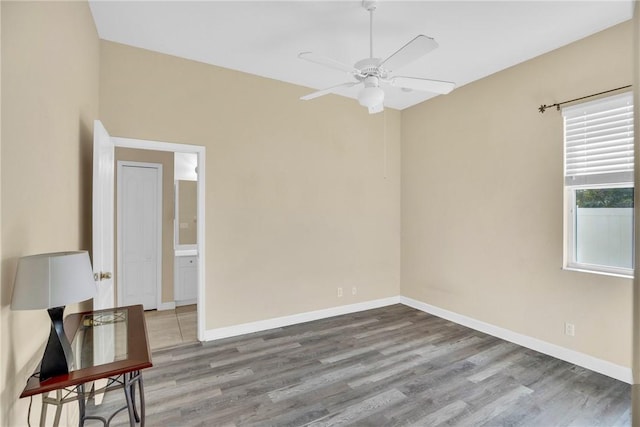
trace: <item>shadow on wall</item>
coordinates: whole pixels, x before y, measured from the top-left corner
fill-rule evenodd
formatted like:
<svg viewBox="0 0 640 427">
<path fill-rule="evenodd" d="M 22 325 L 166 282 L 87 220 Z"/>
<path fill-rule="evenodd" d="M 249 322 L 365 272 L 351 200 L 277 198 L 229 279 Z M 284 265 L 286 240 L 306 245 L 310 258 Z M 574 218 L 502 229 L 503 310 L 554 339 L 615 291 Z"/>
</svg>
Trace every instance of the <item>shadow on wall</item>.
<svg viewBox="0 0 640 427">
<path fill-rule="evenodd" d="M 28 404 L 28 400 L 17 399 L 34 367 L 39 363 L 49 330 L 50 322 L 45 310 L 12 311 L 10 307 L 18 256 L 2 259 L 0 283 L 0 309 L 2 333 L 4 335 L 2 344 L 8 347 L 2 352 L 3 358 L 0 364 L 1 376 L 5 385 L 0 394 L 0 425 L 10 425 L 8 421 L 14 418 L 10 415 L 18 411 L 17 407 Z M 79 206 L 79 248 L 91 250 L 92 238 L 92 164 L 93 148 L 92 121 L 81 117 L 79 121 L 79 159 L 80 163 L 79 190 L 80 197 Z M 23 241 L 29 246 L 30 230 L 11 228 L 4 237 L 9 241 Z M 69 306 L 65 312 L 90 310 L 93 304 L 89 302 Z M 22 366 L 17 365 L 16 360 L 24 361 Z M 26 330 L 34 333 L 27 334 L 20 332 Z M 34 402 L 35 408 L 40 406 Z M 28 330 L 24 325 L 29 324 Z M 20 351 L 19 356 L 15 351 Z"/>
<path fill-rule="evenodd" d="M 26 401 L 17 399 L 25 384 L 28 376 L 32 374 L 32 370 L 40 360 L 49 330 L 47 326 L 50 322 L 45 310 L 40 310 L 16 312 L 11 311 L 10 305 L 13 288 L 13 284 L 18 258 L 12 257 L 2 261 L 2 287 L 1 294 L 2 326 L 3 332 L 6 336 L 2 343 L 8 347 L 3 353 L 4 357 L 1 364 L 2 374 L 5 386 L 0 395 L 0 404 L 3 409 L 0 425 L 10 425 L 11 415 L 18 405 L 27 405 Z M 30 356 L 26 358 L 16 354 L 16 348 Z M 35 332 L 31 334 L 20 333 L 21 330 L 25 330 L 24 324 L 28 325 L 27 330 Z M 16 365 L 16 360 L 24 360 L 24 364 L 20 366 Z"/>
<path fill-rule="evenodd" d="M 87 250 L 92 254 L 92 207 L 93 163 L 93 121 L 81 117 L 79 121 L 79 175 L 79 193 L 81 198 L 79 205 L 79 235 L 80 237 L 79 248 Z"/>
<path fill-rule="evenodd" d="M 13 317 L 9 307 L 12 293 L 13 278 L 17 264 L 17 258 L 11 258 L 2 261 L 2 271 L 0 297 L 0 302 L 2 321 L 2 334 L 7 333 L 8 335 L 3 341 L 3 345 L 9 345 L 13 349 L 14 338 Z M 6 351 L 2 353 L 7 359 L 2 360 L 0 366 L 1 371 L 0 375 L 4 380 L 5 385 L 0 396 L 0 405 L 3 409 L 0 424 L 5 425 L 9 425 L 9 414 L 15 401 L 15 386 L 11 388 L 8 379 L 8 374 L 16 371 L 15 360 L 15 355 L 13 351 Z"/>
</svg>

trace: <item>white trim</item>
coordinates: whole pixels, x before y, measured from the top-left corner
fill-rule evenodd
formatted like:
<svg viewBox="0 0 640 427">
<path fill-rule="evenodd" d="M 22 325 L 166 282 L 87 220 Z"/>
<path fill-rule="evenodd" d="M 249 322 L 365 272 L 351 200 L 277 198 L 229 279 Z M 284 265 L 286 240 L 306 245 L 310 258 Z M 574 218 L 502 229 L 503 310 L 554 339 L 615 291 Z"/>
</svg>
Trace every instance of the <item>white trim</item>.
<svg viewBox="0 0 640 427">
<path fill-rule="evenodd" d="M 173 216 L 173 247 L 175 252 L 179 238 L 179 196 L 178 191 L 179 193 L 179 187 L 178 182 L 175 178 L 175 168 L 174 170 L 174 179 L 173 183 L 174 189 L 174 200 L 173 205 L 174 209 Z M 175 162 L 175 152 L 174 154 L 174 164 Z M 175 288 L 175 281 L 174 283 L 174 290 Z"/>
<path fill-rule="evenodd" d="M 115 146 L 119 147 L 139 149 L 150 150 L 175 152 L 194 153 L 198 153 L 204 150 L 205 147 L 196 145 L 173 143 L 156 141 L 118 137 L 112 137 Z M 198 166 L 198 172 L 200 172 L 200 163 Z"/>
<path fill-rule="evenodd" d="M 627 383 L 632 384 L 632 373 L 631 368 L 620 365 L 550 343 L 481 321 L 422 302 L 406 297 L 400 296 L 400 303 L 433 315 L 514 343 L 599 373 Z"/>
<path fill-rule="evenodd" d="M 197 249 L 179 249 L 174 252 L 175 257 L 192 256 L 197 256 L 198 254 Z"/>
<path fill-rule="evenodd" d="M 197 229 L 198 273 L 197 318 L 197 332 L 198 340 L 203 341 L 205 338 L 205 304 L 205 261 L 205 195 L 206 167 L 205 169 L 206 148 L 202 146 L 155 141 L 116 137 L 111 137 L 115 147 L 134 148 L 138 149 L 175 152 L 194 153 L 198 154 L 198 169 L 197 200 L 198 208 L 197 217 L 202 219 L 197 222 Z"/>
<path fill-rule="evenodd" d="M 170 310 L 174 310 L 176 307 L 176 303 L 172 301 L 173 302 L 163 302 L 159 303 L 158 308 L 157 306 L 157 311 Z"/>
<path fill-rule="evenodd" d="M 125 167 L 130 167 L 154 169 L 157 171 L 156 182 L 157 201 L 156 218 L 157 223 L 156 238 L 156 300 L 155 307 L 148 307 L 158 309 L 162 304 L 162 238 L 163 210 L 163 165 L 158 163 L 153 163 L 123 160 L 117 160 L 117 210 L 116 214 L 117 220 L 117 293 L 118 306 L 124 305 L 122 287 L 123 283 L 122 276 L 123 253 L 122 246 L 123 242 L 122 229 L 122 197 L 123 185 L 122 172 Z"/>
<path fill-rule="evenodd" d="M 400 297 L 396 296 L 382 299 L 340 306 L 314 311 L 247 323 L 220 328 L 212 329 L 205 331 L 205 341 L 215 340 L 287 326 L 347 314 L 378 308 L 400 303 Z"/>
<path fill-rule="evenodd" d="M 205 338 L 205 282 L 205 269 L 206 265 L 205 258 L 205 204 L 205 186 L 206 178 L 205 161 L 206 155 L 204 147 L 199 147 L 198 153 L 198 170 L 197 193 L 197 246 L 198 268 L 198 284 L 197 303 L 197 332 L 198 340 L 203 341 Z"/>
<path fill-rule="evenodd" d="M 175 307 L 188 305 L 192 305 L 197 303 L 197 298 L 192 299 L 182 300 L 175 301 Z"/>
<path fill-rule="evenodd" d="M 588 264 L 586 268 L 576 267 L 582 264 L 571 264 L 566 267 L 563 267 L 562 270 L 567 271 L 586 273 L 597 274 L 613 277 L 628 279 L 634 279 L 633 270 L 628 270 L 632 273 L 621 273 L 617 272 L 609 271 L 603 268 L 599 270 L 594 268 L 595 269 L 588 268 Z"/>
</svg>

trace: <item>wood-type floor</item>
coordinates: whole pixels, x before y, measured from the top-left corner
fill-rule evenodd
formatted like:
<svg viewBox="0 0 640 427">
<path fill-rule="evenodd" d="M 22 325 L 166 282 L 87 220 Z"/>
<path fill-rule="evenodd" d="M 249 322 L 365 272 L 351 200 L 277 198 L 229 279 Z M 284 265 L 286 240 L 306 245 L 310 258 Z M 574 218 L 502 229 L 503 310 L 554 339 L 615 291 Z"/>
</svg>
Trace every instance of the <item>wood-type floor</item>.
<svg viewBox="0 0 640 427">
<path fill-rule="evenodd" d="M 187 343 L 197 342 L 196 324 L 197 320 L 196 304 L 177 307 L 173 310 L 164 310 L 160 311 L 154 310 L 145 311 L 145 320 L 147 328 L 149 344 L 152 352 L 162 348 L 173 347 Z"/>
<path fill-rule="evenodd" d="M 154 352 L 154 367 L 144 371 L 147 426 L 407 426 L 617 426 L 630 425 L 630 385 L 402 305 L 386 307 L 203 344 L 195 344 Z M 126 413 L 117 416 L 122 425 L 128 425 Z"/>
</svg>

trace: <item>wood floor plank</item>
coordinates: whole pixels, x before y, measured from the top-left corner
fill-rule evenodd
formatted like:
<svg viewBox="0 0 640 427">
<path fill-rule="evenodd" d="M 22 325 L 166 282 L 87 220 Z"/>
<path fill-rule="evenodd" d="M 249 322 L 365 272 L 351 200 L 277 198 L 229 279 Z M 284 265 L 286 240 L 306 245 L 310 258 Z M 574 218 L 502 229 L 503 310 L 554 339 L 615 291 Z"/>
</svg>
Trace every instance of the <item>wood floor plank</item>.
<svg viewBox="0 0 640 427">
<path fill-rule="evenodd" d="M 464 401 L 458 400 L 453 402 L 411 423 L 410 426 L 415 427 L 433 426 L 440 425 L 453 419 L 461 415 L 466 410 L 468 405 Z"/>
<path fill-rule="evenodd" d="M 373 412 L 378 412 L 389 406 L 406 399 L 406 396 L 396 389 L 392 389 L 368 398 L 347 407 L 343 410 L 339 412 L 326 417 L 324 419 L 310 423 L 309 426 L 314 427 L 328 427 L 352 425 L 359 420 L 368 417 Z"/>
<path fill-rule="evenodd" d="M 330 426 L 351 425 L 374 426 L 458 426 L 624 426 L 630 424 L 630 386 L 613 379 L 402 305 L 387 307 L 205 343 L 162 350 L 153 353 L 154 367 L 144 372 L 148 426 Z M 122 403 L 122 396 L 109 393 L 102 408 L 89 407 L 96 412 Z M 127 415 L 117 415 L 111 425 L 128 425 Z"/>
</svg>

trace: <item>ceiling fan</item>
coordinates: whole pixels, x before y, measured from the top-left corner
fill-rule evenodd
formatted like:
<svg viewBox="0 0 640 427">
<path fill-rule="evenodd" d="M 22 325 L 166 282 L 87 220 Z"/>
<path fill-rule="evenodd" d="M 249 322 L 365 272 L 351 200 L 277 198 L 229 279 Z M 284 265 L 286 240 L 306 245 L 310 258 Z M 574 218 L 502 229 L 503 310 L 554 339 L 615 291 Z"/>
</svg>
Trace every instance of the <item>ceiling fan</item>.
<svg viewBox="0 0 640 427">
<path fill-rule="evenodd" d="M 385 94 L 380 85 L 384 84 L 400 88 L 406 91 L 414 90 L 442 94 L 446 94 L 454 90 L 455 84 L 450 82 L 415 77 L 393 76 L 391 72 L 414 61 L 438 47 L 437 42 L 432 38 L 422 35 L 418 35 L 395 52 L 385 59 L 375 58 L 373 54 L 373 13 L 376 9 L 377 1 L 363 0 L 362 5 L 370 14 L 370 56 L 357 62 L 353 66 L 309 52 L 302 52 L 297 56 L 301 59 L 330 68 L 344 71 L 352 75 L 355 80 L 343 83 L 302 96 L 300 100 L 310 100 L 331 93 L 340 88 L 347 88 L 359 85 L 364 86 L 357 95 L 360 105 L 367 107 L 370 114 L 381 112 L 384 108 L 384 98 Z"/>
</svg>

